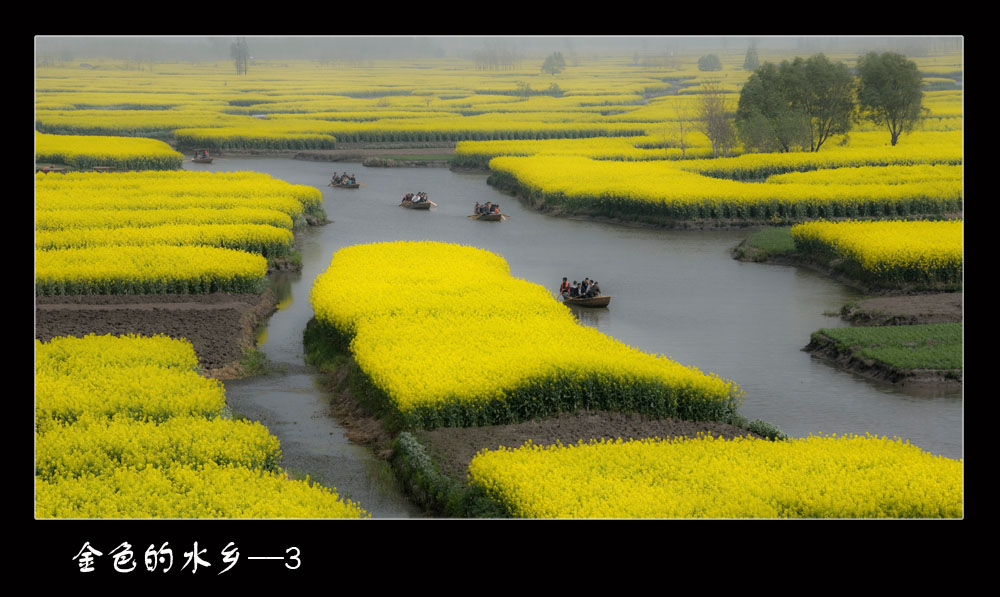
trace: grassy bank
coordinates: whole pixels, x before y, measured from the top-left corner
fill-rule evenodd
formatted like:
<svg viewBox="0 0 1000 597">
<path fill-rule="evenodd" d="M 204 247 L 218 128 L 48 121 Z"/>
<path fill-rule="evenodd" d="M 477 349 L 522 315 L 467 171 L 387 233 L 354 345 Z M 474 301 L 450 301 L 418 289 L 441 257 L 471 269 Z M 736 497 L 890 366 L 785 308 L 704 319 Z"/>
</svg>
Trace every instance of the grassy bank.
<svg viewBox="0 0 1000 597">
<path fill-rule="evenodd" d="M 918 377 L 924 382 L 937 378 L 945 380 L 960 381 L 963 373 L 963 324 L 959 323 L 894 326 L 876 326 L 829 329 L 823 329 L 813 333 L 808 349 L 845 362 L 848 366 L 897 383 Z"/>
<path fill-rule="evenodd" d="M 795 254 L 795 245 L 790 233 L 790 226 L 779 226 L 777 227 L 767 227 L 755 232 L 733 250 L 734 258 L 745 261 L 761 262 L 780 257 L 788 257 Z"/>
</svg>

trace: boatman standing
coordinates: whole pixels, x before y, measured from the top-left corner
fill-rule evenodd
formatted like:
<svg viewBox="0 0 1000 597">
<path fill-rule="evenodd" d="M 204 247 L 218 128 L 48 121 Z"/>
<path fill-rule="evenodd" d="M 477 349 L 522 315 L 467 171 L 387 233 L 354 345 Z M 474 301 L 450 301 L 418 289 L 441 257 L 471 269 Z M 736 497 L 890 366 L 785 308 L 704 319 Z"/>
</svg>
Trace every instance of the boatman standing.
<svg viewBox="0 0 1000 597">
<path fill-rule="evenodd" d="M 569 294 L 571 286 L 566 277 L 563 276 L 561 286 L 560 284 L 559 294 L 565 298 Z"/>
</svg>

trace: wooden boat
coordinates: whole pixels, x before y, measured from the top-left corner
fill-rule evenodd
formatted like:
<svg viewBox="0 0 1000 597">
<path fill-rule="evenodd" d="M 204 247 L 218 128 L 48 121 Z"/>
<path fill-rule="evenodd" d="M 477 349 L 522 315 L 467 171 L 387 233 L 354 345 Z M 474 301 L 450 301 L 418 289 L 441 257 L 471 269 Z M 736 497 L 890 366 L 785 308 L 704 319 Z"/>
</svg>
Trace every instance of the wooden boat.
<svg viewBox="0 0 1000 597">
<path fill-rule="evenodd" d="M 434 206 L 436 207 L 436 204 L 431 201 L 411 202 L 413 201 L 403 200 L 400 205 L 407 208 L 412 209 L 418 209 L 427 210 Z"/>
<path fill-rule="evenodd" d="M 508 217 L 504 214 L 500 214 L 492 213 L 490 214 L 475 214 L 468 216 L 474 220 L 485 221 L 503 221 Z"/>
<path fill-rule="evenodd" d="M 586 298 L 584 297 L 568 298 L 564 298 L 563 303 L 569 305 L 583 307 L 596 308 L 607 307 L 610 301 L 611 297 L 610 295 L 598 295 L 598 296 Z"/>
<path fill-rule="evenodd" d="M 103 172 L 101 173 L 111 172 L 115 170 L 116 168 L 112 166 L 94 166 L 93 169 L 96 172 Z"/>
<path fill-rule="evenodd" d="M 331 183 L 327 186 L 330 186 L 336 188 L 356 189 L 360 187 L 360 183 L 349 183 L 335 184 Z"/>
<path fill-rule="evenodd" d="M 194 157 L 192 158 L 192 162 L 196 163 L 200 163 L 211 164 L 214 158 L 210 157 L 207 149 L 196 149 Z"/>
<path fill-rule="evenodd" d="M 58 173 L 66 173 L 66 167 L 52 167 L 36 167 L 36 173 L 38 172 L 47 173 L 51 172 Z"/>
</svg>

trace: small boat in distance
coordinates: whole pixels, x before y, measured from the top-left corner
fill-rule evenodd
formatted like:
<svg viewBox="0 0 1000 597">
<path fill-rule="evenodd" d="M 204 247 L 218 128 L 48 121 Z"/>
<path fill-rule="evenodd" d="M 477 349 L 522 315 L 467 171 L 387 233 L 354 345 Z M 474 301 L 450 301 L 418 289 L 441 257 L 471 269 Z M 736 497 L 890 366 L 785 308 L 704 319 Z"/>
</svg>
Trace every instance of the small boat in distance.
<svg viewBox="0 0 1000 597">
<path fill-rule="evenodd" d="M 436 207 L 437 205 L 428 198 L 427 193 L 421 191 L 417 193 L 406 193 L 403 197 L 400 204 L 402 206 L 411 209 L 417 209 L 428 210 L 432 206 Z"/>
<path fill-rule="evenodd" d="M 491 202 L 487 202 L 483 205 L 476 201 L 474 208 L 474 213 L 468 217 L 475 220 L 486 221 L 504 221 L 509 218 L 507 215 L 500 212 L 499 204 L 495 204 Z"/>
<path fill-rule="evenodd" d="M 335 172 L 328 186 L 336 188 L 357 189 L 362 185 L 356 181 L 356 178 L 353 174 L 349 175 L 345 171 L 342 175 Z"/>
<path fill-rule="evenodd" d="M 611 297 L 610 295 L 597 295 L 599 296 L 587 297 L 564 298 L 563 302 L 567 305 L 583 307 L 596 308 L 607 307 L 610 301 Z"/>
<path fill-rule="evenodd" d="M 209 156 L 208 149 L 197 149 L 191 161 L 195 163 L 199 163 L 212 164 L 213 158 Z"/>
<path fill-rule="evenodd" d="M 410 209 L 429 210 L 432 206 L 436 207 L 437 205 L 433 202 L 428 200 L 416 202 L 410 201 L 405 199 L 399 204 L 402 206 Z"/>
<path fill-rule="evenodd" d="M 478 220 L 482 222 L 501 222 L 507 219 L 507 216 L 503 214 L 473 214 L 469 217 L 474 220 Z"/>
<path fill-rule="evenodd" d="M 467 216 L 475 220 L 484 221 L 503 221 L 507 219 L 506 214 L 494 213 L 488 214 L 475 214 Z"/>
</svg>

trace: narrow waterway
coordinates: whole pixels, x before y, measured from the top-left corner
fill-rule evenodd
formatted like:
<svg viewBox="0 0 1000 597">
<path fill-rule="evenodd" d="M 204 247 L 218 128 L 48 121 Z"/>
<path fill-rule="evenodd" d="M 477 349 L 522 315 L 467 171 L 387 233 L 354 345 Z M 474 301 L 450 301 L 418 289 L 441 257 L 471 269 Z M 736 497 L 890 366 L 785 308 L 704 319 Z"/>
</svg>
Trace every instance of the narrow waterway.
<svg viewBox="0 0 1000 597">
<path fill-rule="evenodd" d="M 326 397 L 303 360 L 302 333 L 313 313 L 308 300 L 313 280 L 327 268 L 334 252 L 347 245 L 396 240 L 436 240 L 480 247 L 504 256 L 515 276 L 546 286 L 554 294 L 561 278 L 598 280 L 604 293 L 614 296 L 608 310 L 579 311 L 580 321 L 645 352 L 664 354 L 679 362 L 737 382 L 746 393 L 742 414 L 774 423 L 790 435 L 865 433 L 903 438 L 929 452 L 953 458 L 963 458 L 962 392 L 919 392 L 870 381 L 817 360 L 801 350 L 815 329 L 847 326 L 836 314 L 844 303 L 861 298 L 859 292 L 818 273 L 794 267 L 733 261 L 728 252 L 748 234 L 740 231 L 664 231 L 545 216 L 486 185 L 486 174 L 453 172 L 442 168 L 367 168 L 355 163 L 326 163 L 267 158 L 218 159 L 213 165 L 185 164 L 190 169 L 262 171 L 292 183 L 320 188 L 331 224 L 309 232 L 301 244 L 304 271 L 282 278 L 283 308 L 271 318 L 260 348 L 279 372 L 258 378 L 227 383 L 227 393 L 249 416 L 277 422 L 269 425 L 284 445 L 304 441 L 315 459 L 286 464 L 295 471 L 338 470 L 336 477 L 321 479 L 377 516 L 419 516 L 400 493 L 387 466 L 368 451 L 345 441 L 342 430 L 326 413 Z M 476 222 L 467 217 L 475 202 L 496 201 L 511 218 L 503 223 Z M 398 207 L 401 195 L 424 190 L 438 206 L 428 212 Z M 355 191 L 326 187 L 334 170 L 354 172 L 363 186 Z M 315 466 L 335 461 L 336 468 Z"/>
</svg>

